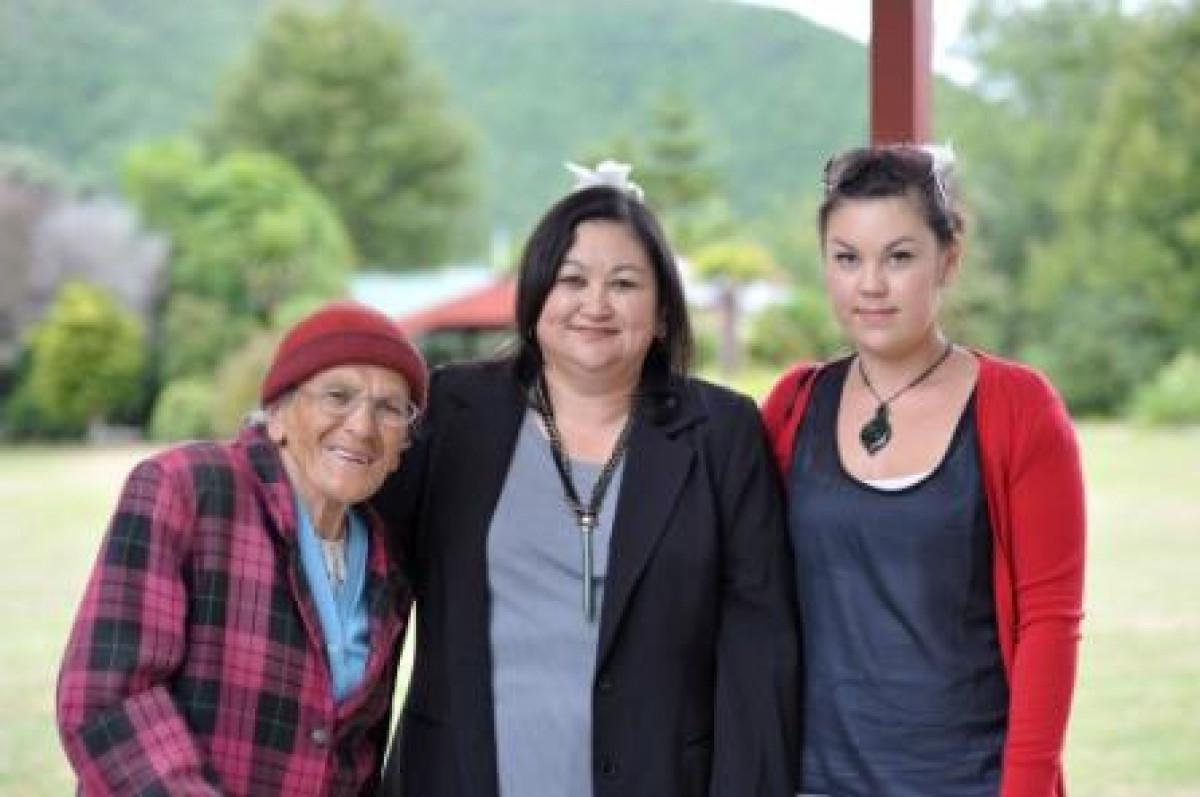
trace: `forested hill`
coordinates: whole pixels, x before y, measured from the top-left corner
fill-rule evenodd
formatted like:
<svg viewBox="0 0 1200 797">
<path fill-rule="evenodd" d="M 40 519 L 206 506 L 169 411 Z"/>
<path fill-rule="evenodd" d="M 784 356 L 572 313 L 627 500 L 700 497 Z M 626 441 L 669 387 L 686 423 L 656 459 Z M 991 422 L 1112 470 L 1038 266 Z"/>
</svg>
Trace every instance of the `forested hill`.
<svg viewBox="0 0 1200 797">
<path fill-rule="evenodd" d="M 425 64 L 442 73 L 451 103 L 476 126 L 488 205 L 496 221 L 516 228 L 565 185 L 560 161 L 590 153 L 621 135 L 644 136 L 651 105 L 671 90 L 680 95 L 698 112 L 712 160 L 740 209 L 763 209 L 779 198 L 808 193 L 829 150 L 860 141 L 867 126 L 867 58 L 863 46 L 785 12 L 705 0 L 379 0 L 379 5 L 409 28 Z M 0 7 L 0 142 L 31 145 L 72 168 L 110 179 L 117 161 L 130 142 L 184 131 L 209 114 L 218 78 L 246 51 L 271 0 L 206 0 L 200 4 L 151 0 L 90 0 L 80 4 L 55 0 L 6 0 Z"/>
</svg>

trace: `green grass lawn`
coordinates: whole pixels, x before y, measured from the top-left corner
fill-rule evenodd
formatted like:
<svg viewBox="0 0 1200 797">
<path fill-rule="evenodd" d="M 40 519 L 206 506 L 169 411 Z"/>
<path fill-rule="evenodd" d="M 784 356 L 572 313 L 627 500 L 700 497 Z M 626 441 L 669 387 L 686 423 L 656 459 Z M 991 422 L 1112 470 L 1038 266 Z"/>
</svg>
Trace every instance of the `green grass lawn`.
<svg viewBox="0 0 1200 797">
<path fill-rule="evenodd" d="M 1071 797 L 1200 797 L 1200 537 L 1200 428 L 1184 432 L 1146 431 L 1118 425 L 1088 425 L 1082 429 L 1088 481 L 1090 526 L 1087 613 L 1081 671 L 1070 735 L 1068 766 Z M 0 773 L 0 793 L 9 797 L 54 797 L 72 792 L 72 782 L 53 727 L 54 682 L 62 645 L 99 538 L 127 469 L 149 449 L 53 449 L 0 449 L 0 549 L 4 554 L 0 593 Z"/>
</svg>

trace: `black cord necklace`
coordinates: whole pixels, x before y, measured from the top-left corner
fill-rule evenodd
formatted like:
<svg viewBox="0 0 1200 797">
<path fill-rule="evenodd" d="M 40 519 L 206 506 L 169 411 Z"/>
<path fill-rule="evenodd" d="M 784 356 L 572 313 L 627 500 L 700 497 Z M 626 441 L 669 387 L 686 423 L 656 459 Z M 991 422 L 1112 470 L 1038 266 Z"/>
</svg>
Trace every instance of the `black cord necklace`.
<svg viewBox="0 0 1200 797">
<path fill-rule="evenodd" d="M 595 621 L 595 603 L 593 591 L 593 555 L 592 538 L 599 521 L 599 512 L 616 469 L 627 449 L 629 436 L 633 422 L 636 404 L 632 405 L 612 451 L 604 464 L 594 484 L 587 505 L 583 504 L 574 483 L 569 459 L 565 451 L 544 380 L 540 378 L 536 385 L 536 398 L 534 405 L 545 427 L 553 458 L 562 484 L 565 500 L 575 517 L 580 534 L 582 552 L 583 610 L 586 622 Z"/>
<path fill-rule="evenodd" d="M 953 344 L 948 342 L 939 357 L 915 378 L 886 399 L 882 398 L 871 382 L 862 363 L 861 354 L 857 360 L 858 370 L 865 385 L 878 403 L 872 418 L 864 424 L 860 431 L 860 442 L 868 454 L 873 456 L 888 445 L 893 433 L 889 418 L 889 405 L 902 395 L 929 377 L 952 354 Z"/>
</svg>

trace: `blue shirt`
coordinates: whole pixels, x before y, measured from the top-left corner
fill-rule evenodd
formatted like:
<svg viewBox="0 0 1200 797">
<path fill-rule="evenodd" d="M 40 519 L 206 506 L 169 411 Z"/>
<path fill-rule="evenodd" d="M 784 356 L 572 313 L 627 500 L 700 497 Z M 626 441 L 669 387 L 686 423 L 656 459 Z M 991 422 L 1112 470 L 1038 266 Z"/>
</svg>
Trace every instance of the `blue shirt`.
<svg viewBox="0 0 1200 797">
<path fill-rule="evenodd" d="M 339 703 L 361 683 L 369 651 L 369 620 L 365 598 L 365 584 L 367 553 L 367 531 L 363 519 L 355 512 L 349 510 L 346 534 L 346 581 L 336 590 L 327 575 L 321 543 L 306 509 L 297 497 L 296 505 L 302 566 L 316 606 L 323 635 L 335 698 Z"/>
</svg>

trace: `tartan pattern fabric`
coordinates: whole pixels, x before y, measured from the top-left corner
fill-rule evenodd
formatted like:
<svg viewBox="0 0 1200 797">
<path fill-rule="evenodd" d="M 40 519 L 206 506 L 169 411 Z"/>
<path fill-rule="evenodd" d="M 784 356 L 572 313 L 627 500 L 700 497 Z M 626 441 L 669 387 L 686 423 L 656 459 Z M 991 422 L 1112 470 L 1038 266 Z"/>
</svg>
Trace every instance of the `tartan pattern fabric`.
<svg viewBox="0 0 1200 797">
<path fill-rule="evenodd" d="M 58 721 L 63 743 L 84 795 L 369 795 L 377 789 L 397 664 L 410 603 L 410 590 L 388 553 L 381 522 L 370 514 L 367 592 L 371 648 L 362 683 L 340 706 L 335 702 L 317 613 L 300 562 L 292 494 L 276 450 L 260 429 L 252 426 L 231 444 L 197 443 L 171 449 L 139 464 L 129 476 L 103 541 L 71 633 L 58 681 Z"/>
</svg>

